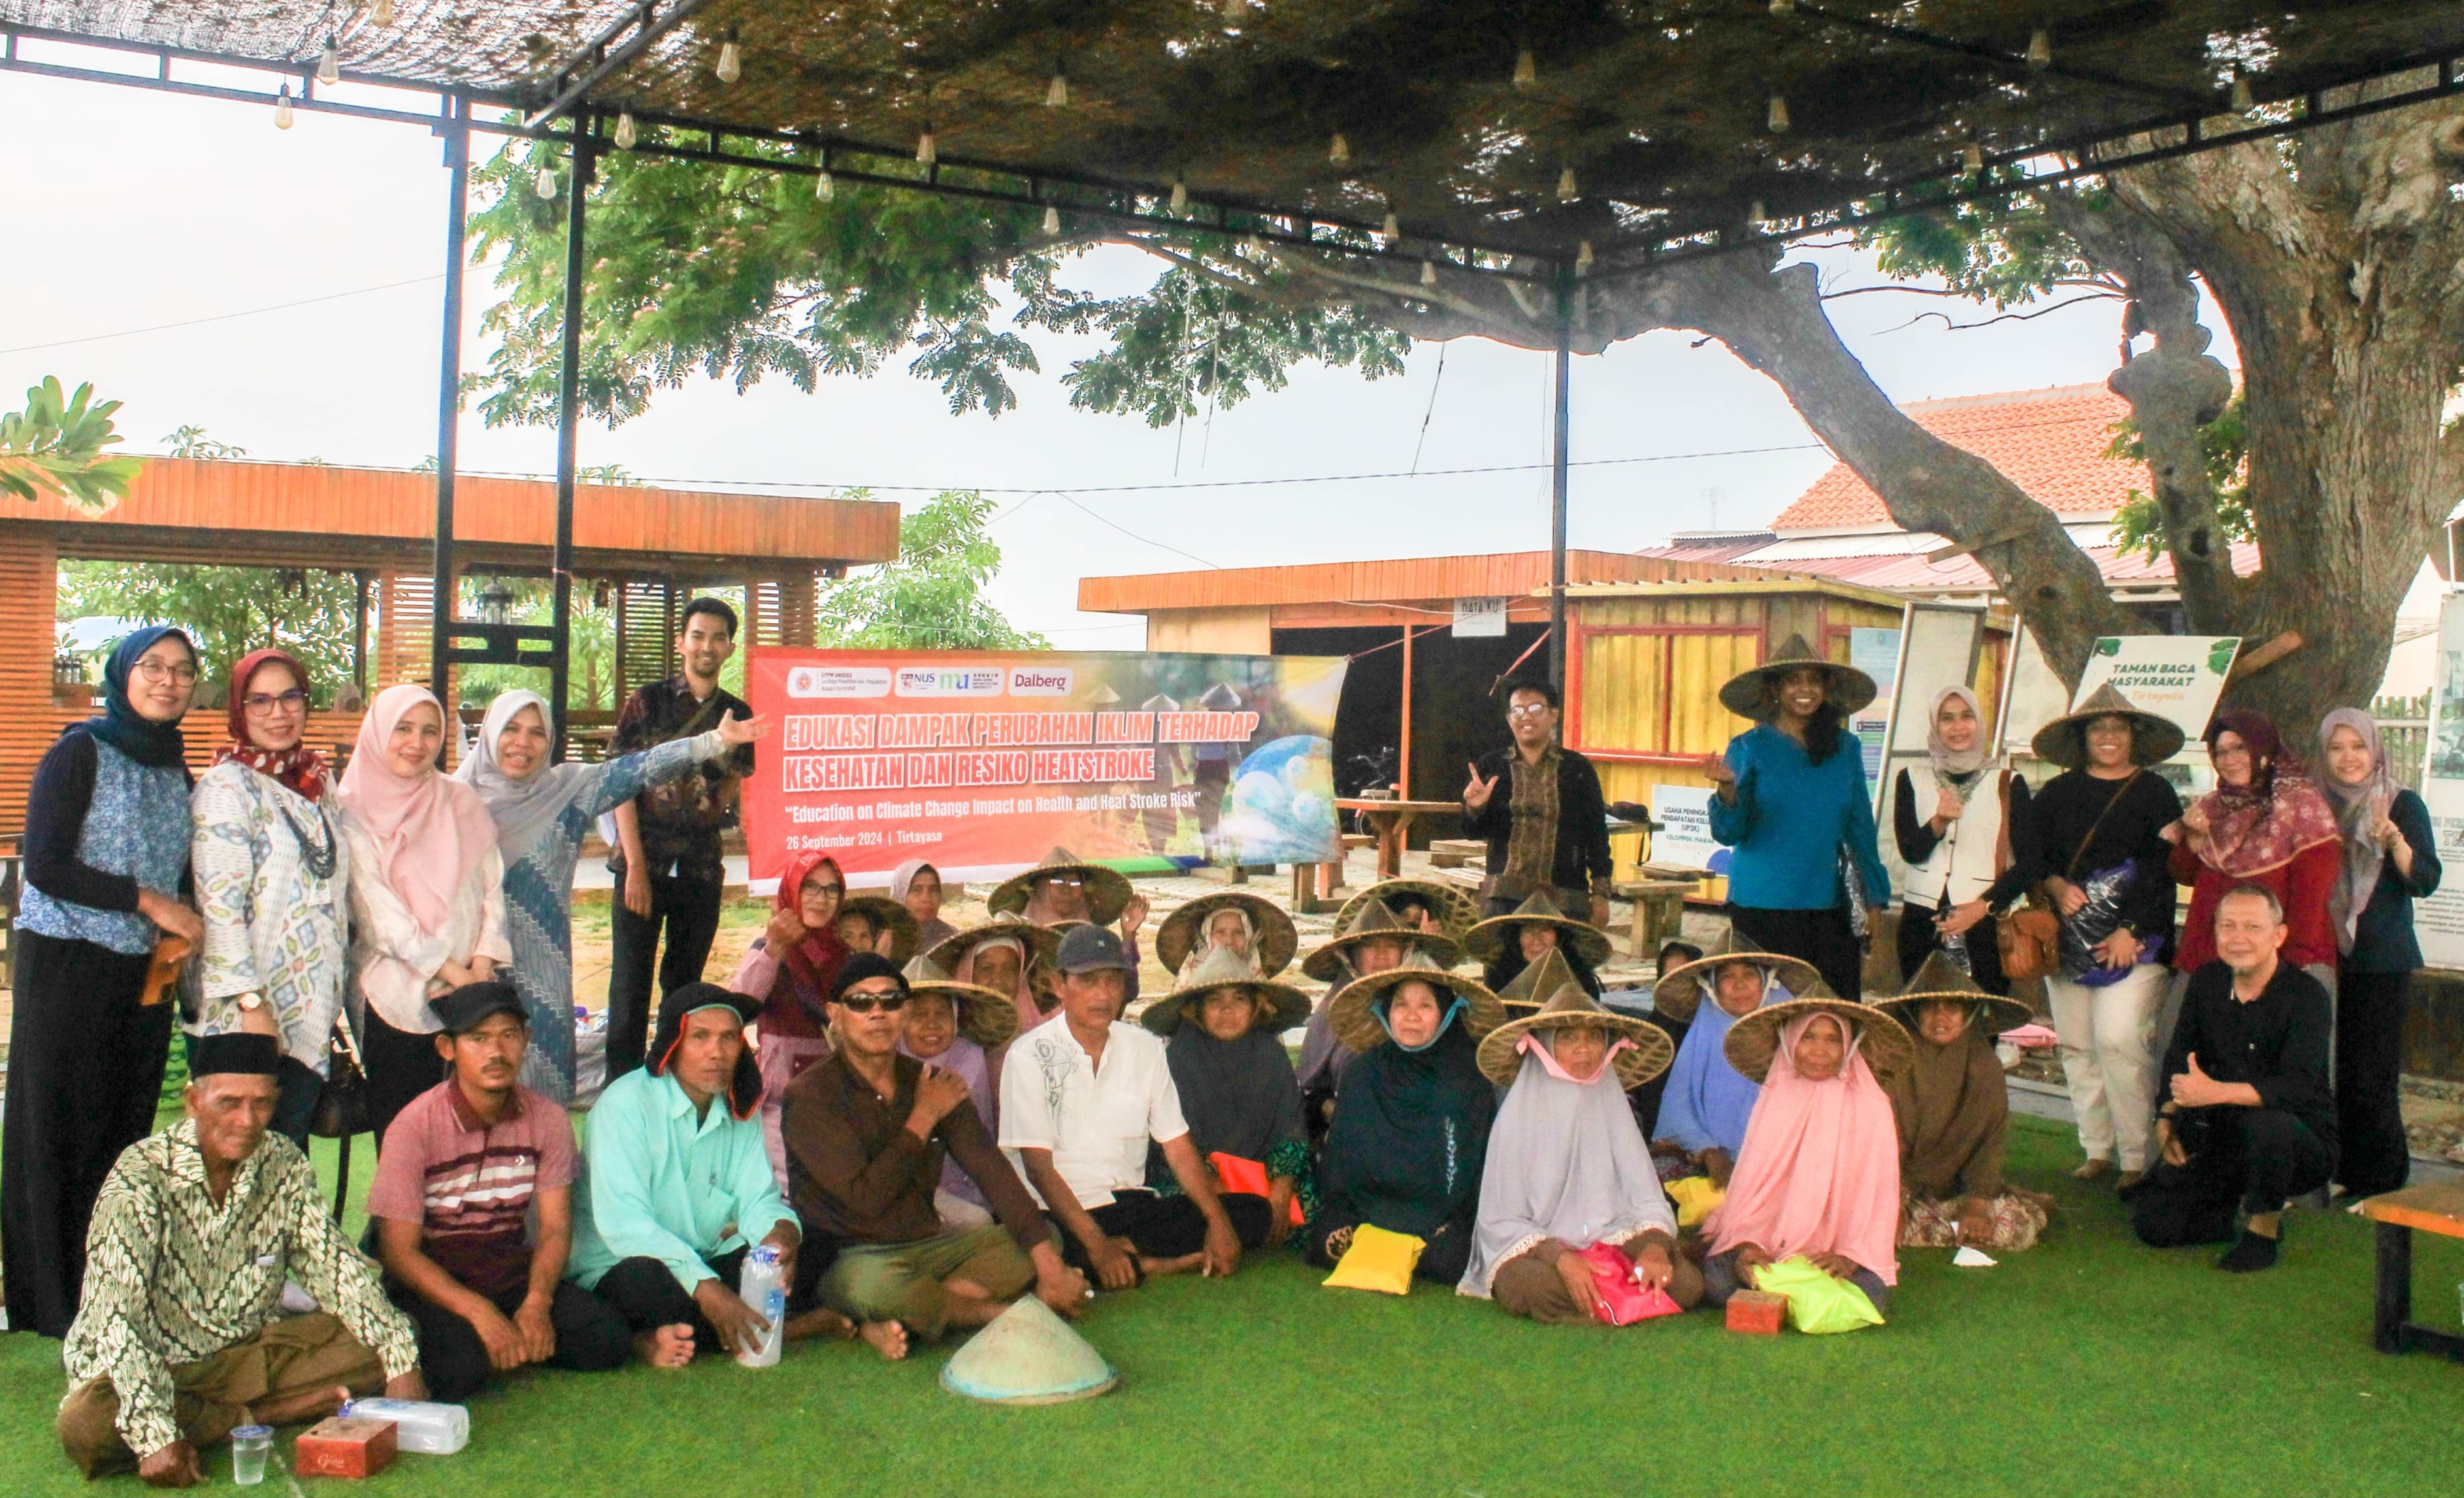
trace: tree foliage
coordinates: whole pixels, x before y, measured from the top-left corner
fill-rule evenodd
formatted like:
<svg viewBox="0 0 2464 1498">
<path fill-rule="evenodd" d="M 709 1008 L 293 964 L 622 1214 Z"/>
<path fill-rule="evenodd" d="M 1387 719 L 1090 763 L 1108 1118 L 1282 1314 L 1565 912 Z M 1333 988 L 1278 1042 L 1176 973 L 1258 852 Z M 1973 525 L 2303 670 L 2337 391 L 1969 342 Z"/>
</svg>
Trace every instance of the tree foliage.
<svg viewBox="0 0 2464 1498">
<path fill-rule="evenodd" d="M 72 396 L 55 376 L 27 390 L 27 404 L 22 411 L 0 413 L 0 494 L 30 502 L 45 496 L 58 497 L 87 516 L 101 516 L 116 505 L 143 465 L 141 457 L 105 455 L 105 450 L 122 441 L 111 420 L 121 405 L 120 401 L 92 402 L 92 384 L 81 384 Z"/>
<path fill-rule="evenodd" d="M 995 505 L 977 491 L 947 491 L 902 518 L 899 557 L 826 586 L 818 603 L 816 638 L 823 646 L 864 649 L 1043 650 L 1051 648 L 1041 634 L 1017 629 L 981 592 L 1000 569 L 1001 550 L 985 529 Z M 869 497 L 860 490 L 846 497 Z"/>
<path fill-rule="evenodd" d="M 182 425 L 164 437 L 169 457 L 187 459 L 235 459 L 245 456 L 246 449 L 212 439 L 202 426 Z"/>
<path fill-rule="evenodd" d="M 72 560 L 60 563 L 56 618 L 118 617 L 135 623 L 174 625 L 187 630 L 200 648 L 208 681 L 218 684 L 240 656 L 262 647 L 279 647 L 296 655 L 310 672 L 312 696 L 319 706 L 330 703 L 341 684 L 352 679 L 356 580 L 347 572 Z"/>
<path fill-rule="evenodd" d="M 2217 496 L 2216 514 L 2222 535 L 2232 543 L 2256 540 L 2256 527 L 2248 504 L 2246 397 L 2237 393 L 2222 414 L 2200 429 L 2200 444 L 2207 457 L 2207 475 Z M 2134 488 L 2114 518 L 2113 542 L 2120 556 L 2142 555 L 2152 562 L 2169 548 L 2160 506 L 2152 496 Z M 2105 452 L 2107 457 L 2145 463 L 2147 454 L 2134 419 L 2117 424 L 2115 439 Z"/>
</svg>

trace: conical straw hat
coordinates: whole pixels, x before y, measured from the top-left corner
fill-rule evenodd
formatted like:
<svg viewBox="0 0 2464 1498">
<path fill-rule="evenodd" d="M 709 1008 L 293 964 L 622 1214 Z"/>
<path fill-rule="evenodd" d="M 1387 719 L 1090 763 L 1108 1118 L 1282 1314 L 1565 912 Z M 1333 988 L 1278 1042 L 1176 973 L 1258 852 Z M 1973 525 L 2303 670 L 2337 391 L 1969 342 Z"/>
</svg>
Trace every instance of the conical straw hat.
<svg viewBox="0 0 2464 1498">
<path fill-rule="evenodd" d="M 2188 736 L 2168 718 L 2137 708 L 2110 682 L 2102 684 L 2074 711 L 2048 722 L 2035 734 L 2030 747 L 2036 757 L 2071 769 L 2086 764 L 2085 729 L 2095 718 L 2119 716 L 2132 724 L 2132 763 L 2145 766 L 2162 762 L 2180 751 Z"/>
<path fill-rule="evenodd" d="M 1500 1086 L 1510 1086 L 1522 1068 L 1518 1044 L 1523 1034 L 1587 1025 L 1633 1042 L 1633 1048 L 1621 1051 L 1612 1061 L 1621 1088 L 1631 1090 L 1663 1072 L 1673 1060 L 1675 1047 L 1664 1031 L 1641 1019 L 1615 1013 L 1599 1005 L 1581 985 L 1562 953 L 1551 950 L 1508 986 L 1509 992 L 1530 979 L 1529 993 L 1539 998 L 1538 1011 L 1507 1022 L 1483 1037 L 1477 1057 L 1484 1073 Z"/>
<path fill-rule="evenodd" d="M 1788 993 L 1795 996 L 1819 980 L 1815 967 L 1798 958 L 1758 950 L 1731 927 L 1699 958 L 1672 968 L 1659 977 L 1653 990 L 1653 1012 L 1678 1023 L 1691 1023 L 1720 967 L 1735 961 L 1747 961 L 1764 970 L 1767 981 L 1775 979 Z"/>
<path fill-rule="evenodd" d="M 1227 949 L 1217 948 L 1181 970 L 1172 994 L 1149 1006 L 1140 1018 L 1141 1024 L 1157 1035 L 1171 1036 L 1185 1020 L 1196 1023 L 1198 1004 L 1209 991 L 1233 987 L 1248 994 L 1259 1009 L 1256 1027 L 1278 1033 L 1306 1023 L 1311 1009 L 1309 999 L 1296 989 L 1260 978 L 1242 958 Z"/>
<path fill-rule="evenodd" d="M 1542 924 L 1556 928 L 1563 942 L 1587 963 L 1595 966 L 1607 961 L 1611 951 L 1608 936 L 1597 927 L 1565 914 L 1549 890 L 1535 890 L 1509 914 L 1490 917 L 1474 924 L 1464 936 L 1464 947 L 1474 958 L 1485 962 L 1495 959 L 1523 924 Z"/>
<path fill-rule="evenodd" d="M 1826 699 L 1843 715 L 1851 715 L 1870 704 L 1877 695 L 1876 682 L 1865 672 L 1815 654 L 1801 634 L 1791 634 L 1773 655 L 1731 677 L 1719 691 L 1720 703 L 1734 715 L 1760 721 L 1775 716 L 1766 690 L 1766 682 L 1802 666 L 1817 668 L 1825 674 Z"/>
<path fill-rule="evenodd" d="M 1155 950 L 1167 970 L 1177 973 L 1200 942 L 1207 924 L 1218 911 L 1232 907 L 1249 915 L 1255 932 L 1255 950 L 1261 977 L 1272 978 L 1289 964 L 1298 947 L 1298 935 L 1289 914 L 1267 898 L 1245 891 L 1229 891 L 1198 896 L 1172 912 L 1157 928 Z"/>
<path fill-rule="evenodd" d="M 1075 873 L 1085 882 L 1089 919 L 1106 926 L 1118 919 L 1133 892 L 1130 881 L 1116 870 L 1079 859 L 1067 849 L 1056 846 L 1033 868 L 999 884 L 988 898 L 988 909 L 995 914 L 1023 912 L 1031 901 L 1033 881 L 1042 876 L 1057 873 Z"/>
<path fill-rule="evenodd" d="M 891 960 L 903 966 L 915 957 L 920 937 L 920 927 L 912 913 L 899 901 L 883 894 L 847 895 L 840 907 L 841 914 L 859 914 L 870 918 L 877 927 L 887 930 L 892 936 L 892 951 L 888 955 Z"/>
<path fill-rule="evenodd" d="M 1788 1024 L 1808 1013 L 1826 1012 L 1863 1031 L 1859 1050 L 1877 1081 L 1885 1084 L 1911 1063 L 1914 1046 L 1903 1026 L 1884 1010 L 1842 999 L 1817 980 L 1805 995 L 1759 1009 L 1736 1021 L 1724 1040 L 1724 1053 L 1732 1067 L 1757 1084 L 1765 1078 L 1776 1053 L 1781 1033 Z"/>
<path fill-rule="evenodd" d="M 1446 935 L 1459 940 L 1479 916 L 1479 904 L 1470 891 L 1438 880 L 1400 877 L 1379 881 L 1347 899 L 1335 914 L 1334 930 L 1347 930 L 1364 904 L 1374 899 L 1383 903 L 1390 894 L 1417 894 L 1434 912 Z"/>
<path fill-rule="evenodd" d="M 941 1386 L 954 1393 L 987 1402 L 1017 1405 L 1049 1404 L 1092 1398 L 1111 1390 L 1118 1382 L 1118 1372 L 1088 1342 L 1032 1293 L 1021 1298 L 966 1342 L 945 1364 L 940 1375 Z"/>
<path fill-rule="evenodd" d="M 984 923 L 959 931 L 944 938 L 924 956 L 943 971 L 955 973 L 959 962 L 978 945 L 993 937 L 1007 936 L 1019 940 L 1025 948 L 1025 966 L 1041 961 L 1047 965 L 1057 954 L 1060 938 L 1059 930 L 1033 925 L 1015 914 L 1001 914 Z"/>
<path fill-rule="evenodd" d="M 1399 938 L 1409 943 L 1432 965 L 1449 969 L 1462 961 L 1462 950 L 1452 938 L 1426 933 L 1406 925 L 1379 901 L 1373 899 L 1361 903 L 1338 935 L 1312 951 L 1302 962 L 1304 975 L 1323 981 L 1337 982 L 1350 976 L 1349 956 L 1362 941 L 1376 938 Z"/>
<path fill-rule="evenodd" d="M 959 1032 L 988 1051 L 1011 1040 L 1020 1028 L 1015 998 L 979 984 L 958 980 L 926 956 L 918 956 L 906 964 L 904 974 L 911 995 L 936 993 L 948 998 L 956 1010 Z"/>
<path fill-rule="evenodd" d="M 1330 1027 L 1338 1042 L 1355 1053 L 1366 1053 L 1389 1038 L 1385 1028 L 1372 1009 L 1372 1002 L 1409 980 L 1425 980 L 1442 996 L 1461 996 L 1469 1005 L 1462 1022 L 1472 1038 L 1480 1039 L 1505 1021 L 1506 1012 L 1494 994 L 1475 979 L 1436 968 L 1422 959 L 1408 959 L 1403 966 L 1351 980 L 1328 1000 Z"/>
<path fill-rule="evenodd" d="M 1991 994 L 1946 954 L 1938 950 L 1928 956 L 1899 995 L 1872 1001 L 1874 1006 L 1885 1009 L 1912 1030 L 1915 1026 L 1917 1006 L 1929 1002 L 1963 1002 L 1977 1005 L 1986 1033 L 1991 1036 L 2031 1022 L 2034 1017 L 2028 1006 L 2013 999 Z"/>
</svg>

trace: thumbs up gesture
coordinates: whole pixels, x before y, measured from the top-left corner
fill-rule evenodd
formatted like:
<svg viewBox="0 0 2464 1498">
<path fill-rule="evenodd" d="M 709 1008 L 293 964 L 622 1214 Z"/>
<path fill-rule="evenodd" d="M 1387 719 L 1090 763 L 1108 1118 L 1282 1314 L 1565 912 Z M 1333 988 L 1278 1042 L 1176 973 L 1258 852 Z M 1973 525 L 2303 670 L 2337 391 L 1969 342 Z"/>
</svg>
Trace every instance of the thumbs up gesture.
<svg viewBox="0 0 2464 1498">
<path fill-rule="evenodd" d="M 2183 1108 L 2193 1108 L 2212 1106 L 2224 1101 L 2225 1087 L 2203 1071 L 2195 1052 L 2190 1052 L 2187 1059 L 2187 1070 L 2171 1079 L 2170 1089 L 2172 1100 Z"/>
</svg>

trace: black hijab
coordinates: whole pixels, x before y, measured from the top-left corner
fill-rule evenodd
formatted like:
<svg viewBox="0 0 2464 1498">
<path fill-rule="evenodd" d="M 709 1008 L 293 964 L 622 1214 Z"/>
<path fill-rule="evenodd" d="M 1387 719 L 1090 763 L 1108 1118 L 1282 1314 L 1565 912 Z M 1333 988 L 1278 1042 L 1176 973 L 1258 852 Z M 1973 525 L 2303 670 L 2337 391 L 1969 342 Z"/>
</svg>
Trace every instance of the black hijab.
<svg viewBox="0 0 2464 1498">
<path fill-rule="evenodd" d="M 1219 1152 L 1264 1164 L 1276 1145 L 1305 1142 L 1302 1097 L 1290 1060 L 1279 1037 L 1258 1026 L 1230 1043 L 1218 1039 L 1197 1021 L 1184 1019 L 1167 1044 L 1167 1060 L 1194 1144 L 1201 1157 Z"/>
<path fill-rule="evenodd" d="M 83 731 L 143 766 L 161 768 L 184 763 L 185 740 L 178 721 L 157 722 L 140 715 L 129 698 L 129 689 L 140 656 L 165 637 L 177 637 L 188 650 L 192 665 L 198 660 L 195 646 L 184 630 L 168 626 L 151 626 L 132 631 L 116 645 L 104 667 L 104 714 L 82 724 Z"/>
<path fill-rule="evenodd" d="M 1448 1221 L 1467 1221 L 1477 1204 L 1488 1137 L 1496 1108 L 1496 1089 L 1477 1068 L 1476 1044 L 1457 1017 L 1433 1044 L 1414 1053 L 1388 1040 L 1353 1062 L 1343 1076 L 1318 1178 L 1324 1200 L 1383 1228 L 1425 1237 Z"/>
<path fill-rule="evenodd" d="M 749 1024 L 759 1012 L 759 1001 L 707 982 L 693 982 L 670 991 L 662 1000 L 648 1059 L 648 1068 L 653 1076 L 666 1076 L 674 1050 L 680 1042 L 684 1020 L 693 1013 L 711 1007 L 724 1007 L 737 1015 L 739 1024 Z M 737 1120 L 749 1119 L 761 1104 L 762 1087 L 759 1066 L 749 1043 L 741 1052 L 727 1089 L 729 1112 Z"/>
</svg>

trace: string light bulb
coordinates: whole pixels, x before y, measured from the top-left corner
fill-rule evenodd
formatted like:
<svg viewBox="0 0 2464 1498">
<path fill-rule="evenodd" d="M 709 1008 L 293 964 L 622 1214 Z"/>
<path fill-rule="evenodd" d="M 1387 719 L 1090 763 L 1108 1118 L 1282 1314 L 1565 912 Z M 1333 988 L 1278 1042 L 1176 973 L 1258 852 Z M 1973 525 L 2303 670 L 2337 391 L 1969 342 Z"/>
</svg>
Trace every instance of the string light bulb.
<svg viewBox="0 0 2464 1498">
<path fill-rule="evenodd" d="M 621 149 L 632 149 L 636 143 L 638 136 L 634 119 L 629 110 L 621 111 L 613 134 L 614 143 Z"/>
<path fill-rule="evenodd" d="M 1569 165 L 1563 168 L 1556 188 L 1556 197 L 1561 202 L 1572 202 L 1579 195 L 1574 169 Z"/>
<path fill-rule="evenodd" d="M 329 36 L 327 43 L 320 54 L 315 75 L 316 80 L 320 86 L 333 86 L 341 81 L 338 52 L 335 39 Z"/>
<path fill-rule="evenodd" d="M 915 160 L 919 165 L 932 165 L 937 162 L 937 151 L 935 133 L 929 125 L 919 135 L 915 152 Z"/>
<path fill-rule="evenodd" d="M 1401 236 L 1401 232 L 1397 215 L 1391 209 L 1385 215 L 1380 231 L 1380 237 L 1384 244 L 1390 248 L 1398 242 Z"/>
<path fill-rule="evenodd" d="M 834 200 L 835 189 L 832 175 L 826 168 L 817 173 L 815 191 L 817 201 L 827 202 Z"/>
<path fill-rule="evenodd" d="M 2034 29 L 2024 58 L 2030 67 L 2040 70 L 2050 67 L 2053 59 L 2049 32 L 2043 26 Z"/>
<path fill-rule="evenodd" d="M 1042 221 L 1042 232 L 1047 236 L 1057 236 L 1061 231 L 1061 222 L 1057 207 L 1047 204 L 1045 209 Z"/>
<path fill-rule="evenodd" d="M 2248 114 L 2255 108 L 2255 98 L 2248 78 L 2236 69 L 2231 87 L 2231 107 L 2235 113 Z"/>
<path fill-rule="evenodd" d="M 1785 134 L 1792 128 L 1790 111 L 1786 99 L 1775 92 L 1770 97 L 1767 113 L 1767 129 L 1772 134 Z"/>
<path fill-rule="evenodd" d="M 1048 84 L 1045 101 L 1045 107 L 1058 108 L 1067 107 L 1069 101 L 1069 86 L 1066 75 L 1057 69 L 1052 76 Z"/>
<path fill-rule="evenodd" d="M 1530 48 L 1527 47 L 1520 50 L 1516 61 L 1511 80 L 1513 86 L 1518 89 L 1529 89 L 1537 84 L 1536 58 Z"/>
<path fill-rule="evenodd" d="M 1188 194 L 1185 182 L 1177 177 L 1173 184 L 1169 199 L 1169 207 L 1171 211 L 1177 213 L 1185 211 L 1188 204 Z"/>
<path fill-rule="evenodd" d="M 1981 175 L 1985 167 L 1985 157 L 1980 143 L 1971 140 L 1963 146 L 1962 159 L 1964 171 L 1970 176 Z"/>
<path fill-rule="evenodd" d="M 737 81 L 741 75 L 741 54 L 738 42 L 732 37 L 723 41 L 714 72 L 721 83 L 732 84 Z"/>
<path fill-rule="evenodd" d="M 1331 135 L 1328 155 L 1330 163 L 1338 165 L 1348 165 L 1351 159 L 1351 152 L 1345 136 L 1340 132 L 1336 132 Z"/>
<path fill-rule="evenodd" d="M 1588 275 L 1594 266 L 1595 258 L 1592 243 L 1588 240 L 1581 240 L 1578 246 L 1578 252 L 1574 261 L 1574 273 L 1578 277 Z"/>
<path fill-rule="evenodd" d="M 394 0 L 374 0 L 370 14 L 371 23 L 378 27 L 388 27 L 393 23 L 395 16 Z"/>
<path fill-rule="evenodd" d="M 535 194 L 540 199 L 552 201 L 557 195 L 557 182 L 552 167 L 542 165 L 538 171 L 534 186 Z"/>
<path fill-rule="evenodd" d="M 287 83 L 282 86 L 275 105 L 274 122 L 278 130 L 290 130 L 294 123 L 294 113 L 292 99 Z"/>
<path fill-rule="evenodd" d="M 1425 288 L 1433 288 L 1438 284 L 1439 278 L 1435 262 L 1431 259 L 1424 259 L 1419 272 L 1419 284 Z"/>
</svg>

